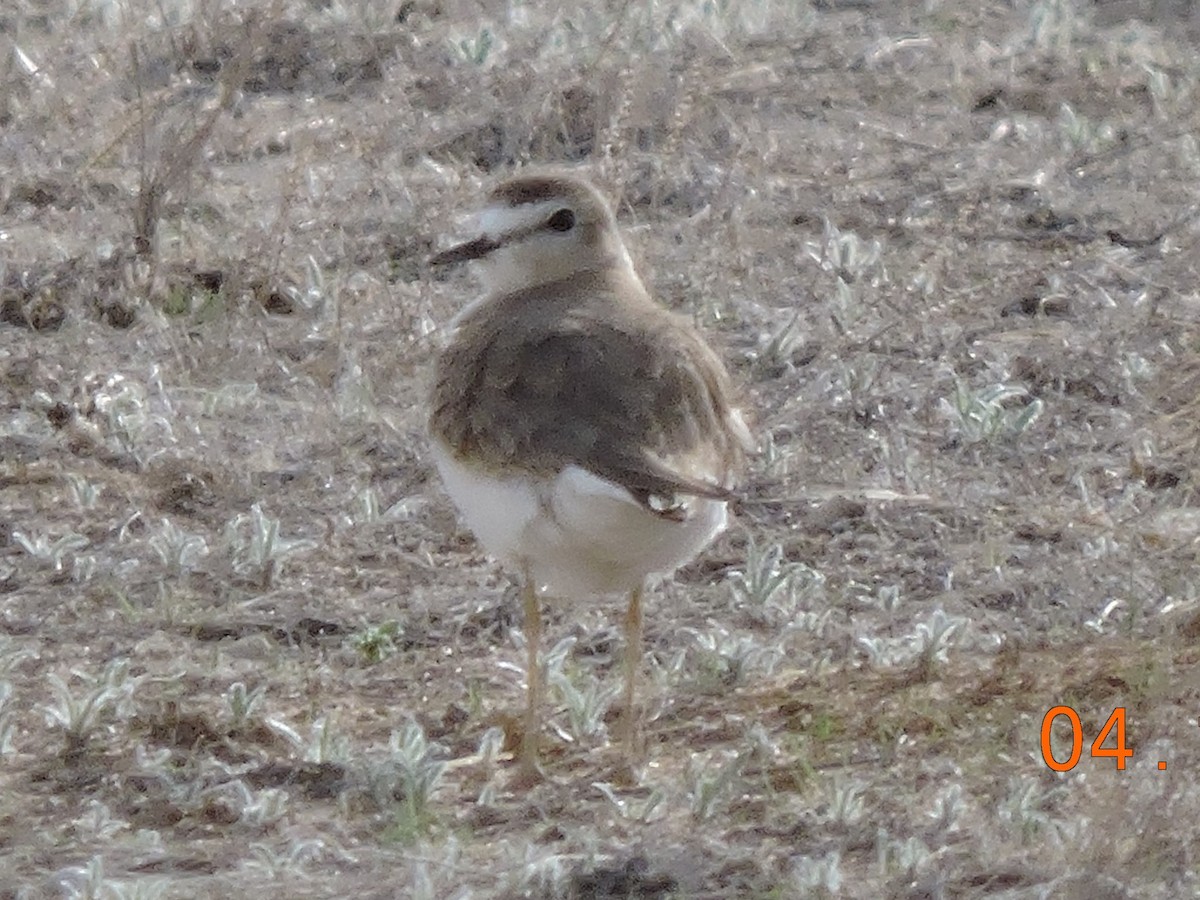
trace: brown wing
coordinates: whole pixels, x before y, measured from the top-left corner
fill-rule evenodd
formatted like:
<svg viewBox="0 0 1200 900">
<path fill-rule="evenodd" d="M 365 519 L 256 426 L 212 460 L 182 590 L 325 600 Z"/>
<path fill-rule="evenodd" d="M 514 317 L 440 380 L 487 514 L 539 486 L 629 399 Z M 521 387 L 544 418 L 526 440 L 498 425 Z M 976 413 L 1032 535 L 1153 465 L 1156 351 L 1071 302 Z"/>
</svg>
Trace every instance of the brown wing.
<svg viewBox="0 0 1200 900">
<path fill-rule="evenodd" d="M 552 474 L 573 463 L 623 486 L 648 506 L 652 496 L 691 495 L 725 497 L 742 454 L 741 438 L 731 427 L 727 377 L 718 359 L 693 330 L 664 311 L 654 310 L 647 323 L 582 317 L 578 310 L 563 316 L 546 315 L 544 326 L 529 328 L 468 328 L 440 359 L 431 428 L 459 452 L 501 469 L 518 467 Z"/>
</svg>

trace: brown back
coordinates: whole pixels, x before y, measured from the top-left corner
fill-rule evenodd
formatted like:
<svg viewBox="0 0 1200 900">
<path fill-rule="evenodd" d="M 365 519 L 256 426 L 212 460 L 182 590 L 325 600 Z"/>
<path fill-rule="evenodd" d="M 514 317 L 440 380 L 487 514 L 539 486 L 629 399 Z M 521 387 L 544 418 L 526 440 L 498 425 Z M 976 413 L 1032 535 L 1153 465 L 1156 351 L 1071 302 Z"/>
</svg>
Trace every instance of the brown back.
<svg viewBox="0 0 1200 900">
<path fill-rule="evenodd" d="M 653 303 L 639 283 L 616 268 L 578 273 L 572 278 L 485 301 L 461 320 L 453 340 L 437 361 L 430 429 L 456 453 L 493 472 L 524 471 L 550 476 L 572 463 L 625 487 L 649 507 L 651 496 L 669 498 L 676 494 L 727 497 L 741 467 L 745 450 L 742 435 L 732 426 L 730 388 L 725 368 L 690 323 Z"/>
</svg>

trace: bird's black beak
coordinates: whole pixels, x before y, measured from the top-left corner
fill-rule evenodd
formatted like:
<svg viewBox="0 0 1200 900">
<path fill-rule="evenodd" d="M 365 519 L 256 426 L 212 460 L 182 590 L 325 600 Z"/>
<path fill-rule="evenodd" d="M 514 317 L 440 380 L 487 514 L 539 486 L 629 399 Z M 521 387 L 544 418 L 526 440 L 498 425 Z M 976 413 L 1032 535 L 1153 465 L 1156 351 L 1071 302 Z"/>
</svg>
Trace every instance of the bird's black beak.
<svg viewBox="0 0 1200 900">
<path fill-rule="evenodd" d="M 457 245 L 433 256 L 430 260 L 430 264 L 436 266 L 449 265 L 481 258 L 501 247 L 499 242 L 485 235 L 469 242 Z"/>
</svg>

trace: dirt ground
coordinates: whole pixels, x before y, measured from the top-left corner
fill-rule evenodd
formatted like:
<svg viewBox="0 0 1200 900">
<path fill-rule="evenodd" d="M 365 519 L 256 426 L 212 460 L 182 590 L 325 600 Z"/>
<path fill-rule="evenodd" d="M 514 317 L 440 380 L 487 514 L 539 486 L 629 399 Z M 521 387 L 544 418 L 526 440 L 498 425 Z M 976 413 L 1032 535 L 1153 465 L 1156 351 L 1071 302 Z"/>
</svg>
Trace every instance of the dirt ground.
<svg viewBox="0 0 1200 900">
<path fill-rule="evenodd" d="M 858 0 L 556 4 L 346 0 L 74 0 L 16 0 L 0 19 L 0 898 L 1170 898 L 1200 895 L 1200 607 L 1197 478 L 1200 13 L 1188 2 Z M 545 647 L 551 679 L 545 784 L 517 790 L 509 760 L 524 696 L 519 604 L 513 582 L 458 524 L 425 452 L 423 397 L 444 326 L 476 288 L 468 272 L 434 276 L 425 264 L 492 182 L 524 165 L 575 165 L 611 195 L 640 272 L 661 302 L 694 317 L 732 365 L 761 445 L 730 531 L 651 595 L 640 684 L 644 749 L 631 768 L 611 738 L 622 644 L 619 599 L 549 605 Z"/>
</svg>

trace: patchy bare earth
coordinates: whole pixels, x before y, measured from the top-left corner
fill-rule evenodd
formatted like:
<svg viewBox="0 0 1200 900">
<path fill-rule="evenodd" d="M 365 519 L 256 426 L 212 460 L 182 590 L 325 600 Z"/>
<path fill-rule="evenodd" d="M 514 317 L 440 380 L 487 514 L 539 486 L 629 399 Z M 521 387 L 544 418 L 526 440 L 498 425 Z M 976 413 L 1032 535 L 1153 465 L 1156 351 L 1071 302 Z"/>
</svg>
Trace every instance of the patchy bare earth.
<svg viewBox="0 0 1200 900">
<path fill-rule="evenodd" d="M 16 0 L 0 19 L 0 898 L 973 898 L 1175 898 L 1200 892 L 1200 610 L 1197 466 L 1200 15 L 1181 2 L 668 2 L 553 11 L 553 4 L 277 0 L 251 13 L 233 0 Z M 458 525 L 424 453 L 422 395 L 443 326 L 474 289 L 466 274 L 436 282 L 423 263 L 493 179 L 535 163 L 577 165 L 612 195 L 642 273 L 663 303 L 695 316 L 735 367 L 762 443 L 733 529 L 653 595 L 640 689 L 647 749 L 632 771 L 609 740 L 620 659 L 619 601 L 550 607 L 548 783 L 514 791 L 508 759 L 523 702 L 519 608 L 511 582 Z M 1043 717 L 1056 705 L 1077 712 L 1080 759 L 1058 773 L 1043 758 Z M 1073 728 L 1065 712 L 1049 728 L 1051 758 L 1070 761 Z"/>
</svg>

